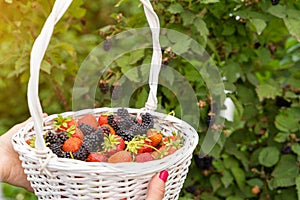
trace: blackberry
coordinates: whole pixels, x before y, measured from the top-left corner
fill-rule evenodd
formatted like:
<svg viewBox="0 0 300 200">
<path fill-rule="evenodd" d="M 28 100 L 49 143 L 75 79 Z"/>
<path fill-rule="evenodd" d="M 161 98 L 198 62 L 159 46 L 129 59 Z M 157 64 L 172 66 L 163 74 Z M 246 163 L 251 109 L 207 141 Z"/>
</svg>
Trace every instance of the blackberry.
<svg viewBox="0 0 300 200">
<path fill-rule="evenodd" d="M 130 123 L 131 119 L 129 118 L 125 119 L 123 118 L 117 117 L 113 120 L 115 120 L 117 125 L 120 130 L 128 130 L 132 125 L 131 121 Z"/>
<path fill-rule="evenodd" d="M 106 126 L 101 126 L 100 128 L 104 134 L 108 134 L 107 135 L 111 133 L 110 128 Z"/>
<path fill-rule="evenodd" d="M 83 144 L 87 149 L 90 152 L 94 152 L 101 151 L 102 149 L 101 143 L 102 144 L 104 140 L 104 135 L 100 128 L 99 130 L 91 134 L 84 137 Z"/>
<path fill-rule="evenodd" d="M 117 131 L 117 135 L 119 135 L 124 141 L 128 141 L 128 142 L 132 140 L 134 136 L 132 132 L 128 130 L 119 130 Z"/>
<path fill-rule="evenodd" d="M 100 79 L 98 86 L 102 94 L 107 94 L 107 93 L 109 90 L 109 83 L 107 81 L 101 80 Z"/>
<path fill-rule="evenodd" d="M 71 152 L 66 152 L 62 151 L 62 153 L 60 157 L 64 158 L 68 158 L 71 159 L 72 157 L 70 153 Z"/>
<path fill-rule="evenodd" d="M 148 129 L 144 126 L 140 124 L 136 124 L 132 126 L 131 126 L 129 130 L 130 131 L 131 131 L 133 135 L 141 135 L 146 134 L 146 133 Z"/>
<path fill-rule="evenodd" d="M 112 47 L 112 40 L 110 39 L 106 39 L 103 43 L 103 48 L 105 51 L 109 51 Z"/>
<path fill-rule="evenodd" d="M 195 195 L 197 191 L 197 187 L 194 185 L 190 185 L 185 188 L 185 189 L 187 192 Z"/>
<path fill-rule="evenodd" d="M 57 143 L 58 139 L 57 134 L 52 131 L 48 131 L 47 135 L 46 133 L 45 142 L 47 144 L 52 144 Z"/>
<path fill-rule="evenodd" d="M 96 130 L 93 126 L 83 123 L 82 123 L 78 125 L 78 127 L 82 132 L 84 135 L 90 135 L 92 133 L 96 131 Z"/>
<path fill-rule="evenodd" d="M 146 113 L 141 115 L 142 121 L 142 126 L 143 126 L 147 129 L 153 128 L 154 124 L 153 118 L 151 114 L 150 113 Z"/>
<path fill-rule="evenodd" d="M 130 116 L 130 115 L 127 109 L 123 108 L 121 108 L 117 110 L 117 115 L 123 118 L 129 118 Z"/>
<path fill-rule="evenodd" d="M 271 0 L 271 2 L 273 6 L 279 4 L 279 0 Z"/>
<path fill-rule="evenodd" d="M 69 138 L 67 133 L 65 132 L 60 132 L 62 133 L 58 133 L 57 136 L 59 143 L 63 144 L 68 138 Z"/>
<path fill-rule="evenodd" d="M 203 157 L 202 158 L 200 154 L 196 155 L 194 155 L 194 160 L 197 167 L 203 170 L 207 170 L 211 167 L 213 159 L 213 157 L 211 156 L 207 156 Z"/>
<path fill-rule="evenodd" d="M 280 96 L 276 96 L 275 100 L 276 104 L 276 106 L 280 108 L 281 107 L 290 107 L 292 103 L 286 100 L 282 97 Z"/>
<path fill-rule="evenodd" d="M 113 115 L 109 115 L 108 118 L 108 123 L 116 132 L 120 129 L 117 123 L 116 124 L 115 116 Z"/>
<path fill-rule="evenodd" d="M 284 154 L 288 154 L 292 153 L 292 150 L 290 145 L 286 145 L 281 148 L 281 153 Z"/>
<path fill-rule="evenodd" d="M 73 154 L 74 159 L 81 160 L 81 161 L 85 161 L 87 158 L 90 152 L 89 152 L 87 147 L 83 145 L 82 145 L 78 151 L 74 153 Z"/>
<path fill-rule="evenodd" d="M 56 143 L 50 143 L 48 146 L 54 154 L 55 154 L 59 157 L 62 157 L 62 153 L 63 153 L 61 148 L 62 146 L 62 144 Z"/>
</svg>

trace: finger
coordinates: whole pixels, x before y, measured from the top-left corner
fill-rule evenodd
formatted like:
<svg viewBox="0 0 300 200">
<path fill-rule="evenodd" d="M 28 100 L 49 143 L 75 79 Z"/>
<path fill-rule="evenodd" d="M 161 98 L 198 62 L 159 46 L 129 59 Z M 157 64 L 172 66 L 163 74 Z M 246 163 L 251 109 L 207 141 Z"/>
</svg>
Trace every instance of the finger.
<svg viewBox="0 0 300 200">
<path fill-rule="evenodd" d="M 162 200 L 164 196 L 165 190 L 165 182 L 167 181 L 168 175 L 168 171 L 164 170 L 157 174 L 150 180 L 149 187 L 146 200 Z"/>
</svg>

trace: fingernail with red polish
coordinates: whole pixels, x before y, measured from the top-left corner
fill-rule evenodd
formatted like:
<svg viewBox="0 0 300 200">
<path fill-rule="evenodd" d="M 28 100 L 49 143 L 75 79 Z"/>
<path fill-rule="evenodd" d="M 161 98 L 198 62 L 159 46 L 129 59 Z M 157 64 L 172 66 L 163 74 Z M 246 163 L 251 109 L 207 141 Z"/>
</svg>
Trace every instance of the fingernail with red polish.
<svg viewBox="0 0 300 200">
<path fill-rule="evenodd" d="M 165 182 L 166 182 L 169 174 L 167 170 L 164 170 L 160 172 L 159 178 Z"/>
</svg>

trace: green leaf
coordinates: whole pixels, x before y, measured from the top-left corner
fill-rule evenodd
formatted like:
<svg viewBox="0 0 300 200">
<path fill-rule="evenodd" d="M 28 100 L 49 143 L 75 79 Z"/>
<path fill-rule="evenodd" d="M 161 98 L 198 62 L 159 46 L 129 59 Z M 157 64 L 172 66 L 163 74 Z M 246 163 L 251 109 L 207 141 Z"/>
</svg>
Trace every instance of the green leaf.
<svg viewBox="0 0 300 200">
<path fill-rule="evenodd" d="M 299 157 L 300 155 L 300 144 L 298 143 L 293 143 L 291 146 L 292 151 L 298 155 Z"/>
<path fill-rule="evenodd" d="M 195 28 L 196 26 L 197 31 L 200 32 L 200 35 L 205 37 L 206 39 L 206 37 L 209 33 L 209 31 L 205 22 L 206 21 L 204 21 L 199 17 L 198 17 L 193 21 Z"/>
<path fill-rule="evenodd" d="M 224 73 L 224 75 L 226 78 L 226 80 L 232 83 L 233 83 L 239 78 L 240 78 L 242 73 L 243 73 L 241 68 L 239 64 L 235 62 L 231 61 L 228 61 L 224 67 L 222 68 Z"/>
<path fill-rule="evenodd" d="M 51 72 L 51 69 L 52 67 L 50 63 L 44 60 L 43 60 L 41 64 L 41 70 L 47 73 L 48 74 L 52 73 Z"/>
<path fill-rule="evenodd" d="M 217 3 L 220 1 L 218 0 L 201 0 L 200 3 L 203 4 Z"/>
<path fill-rule="evenodd" d="M 140 49 L 138 50 L 137 50 L 133 52 L 130 53 L 129 60 L 128 59 L 129 65 L 131 65 L 138 63 L 136 62 L 142 59 L 145 55 L 145 53 L 144 49 Z"/>
<path fill-rule="evenodd" d="M 233 26 L 224 25 L 223 28 L 222 35 L 227 36 L 232 35 L 235 31 L 235 27 Z"/>
<path fill-rule="evenodd" d="M 275 6 L 271 6 L 268 10 L 269 13 L 277 17 L 281 18 L 285 18 L 286 16 L 286 7 L 281 5 L 277 5 Z"/>
<path fill-rule="evenodd" d="M 226 188 L 231 185 L 234 179 L 229 171 L 225 170 L 224 172 L 223 170 L 223 175 L 221 179 L 222 182 L 225 188 Z"/>
<path fill-rule="evenodd" d="M 273 166 L 278 162 L 280 154 L 280 152 L 276 147 L 270 146 L 271 147 L 267 147 L 263 148 L 259 155 L 259 163 L 264 166 L 268 167 L 272 167 Z"/>
<path fill-rule="evenodd" d="M 265 84 L 257 86 L 256 91 L 256 92 L 258 96 L 260 101 L 262 101 L 266 98 L 276 99 L 274 98 L 278 95 L 280 95 L 280 91 L 275 87 L 272 85 L 268 84 Z"/>
<path fill-rule="evenodd" d="M 296 37 L 299 42 L 300 40 L 300 31 L 299 26 L 300 28 L 300 23 L 299 19 L 295 18 L 284 18 L 284 22 L 288 30 L 292 36 Z"/>
<path fill-rule="evenodd" d="M 195 16 L 194 14 L 187 10 L 183 10 L 185 11 L 181 13 L 181 16 L 183 21 L 183 25 L 186 26 L 193 24 L 193 19 L 194 21 Z"/>
<path fill-rule="evenodd" d="M 73 17 L 78 18 L 82 18 L 86 13 L 86 9 L 79 7 L 83 5 L 83 0 L 74 0 L 72 4 L 71 3 L 69 10 L 68 8 L 68 12 L 70 12 Z"/>
<path fill-rule="evenodd" d="M 176 51 L 176 54 L 180 54 L 178 55 L 185 53 L 190 49 L 191 39 L 189 38 L 181 38 L 174 44 L 176 45 L 173 45 L 172 49 L 175 53 Z"/>
<path fill-rule="evenodd" d="M 261 19 L 250 19 L 251 22 L 254 26 L 258 35 L 261 35 L 262 31 L 266 28 L 267 25 L 265 21 Z"/>
<path fill-rule="evenodd" d="M 290 134 L 286 132 L 280 132 L 277 134 L 276 135 L 274 138 L 274 141 L 279 142 L 277 143 L 282 143 L 286 141 Z"/>
<path fill-rule="evenodd" d="M 136 107 L 139 108 L 144 107 L 145 103 L 147 100 L 148 95 L 148 91 L 144 88 L 143 88 L 137 99 L 136 103 Z"/>
<path fill-rule="evenodd" d="M 299 130 L 299 119 L 300 119 L 296 113 L 294 113 L 294 109 L 288 109 L 278 114 L 275 119 L 275 124 L 276 128 L 280 130 L 280 131 L 287 132 L 293 132 Z"/>
<path fill-rule="evenodd" d="M 297 177 L 299 172 L 299 168 L 297 164 L 297 161 L 296 156 L 292 155 L 283 155 L 275 168 L 272 173 L 272 178 L 269 183 L 269 187 L 272 189 L 274 189 L 280 187 L 289 187 L 295 185 L 296 177 Z"/>
<path fill-rule="evenodd" d="M 213 189 L 213 192 L 217 191 L 222 185 L 222 184 L 218 175 L 214 174 L 212 175 L 211 175 L 209 179 L 210 181 L 210 183 Z"/>
<path fill-rule="evenodd" d="M 300 176 L 299 174 L 296 178 L 296 187 L 298 199 L 299 199 L 300 195 Z"/>
<path fill-rule="evenodd" d="M 230 197 L 226 198 L 226 200 L 242 200 L 244 199 L 238 196 L 228 196 Z"/>
<path fill-rule="evenodd" d="M 246 177 L 245 173 L 241 168 L 237 167 L 233 167 L 232 169 L 231 167 L 231 171 L 237 184 L 239 188 L 239 189 L 243 191 L 244 189 Z"/>
<path fill-rule="evenodd" d="M 264 182 L 262 179 L 256 178 L 252 178 L 254 179 L 247 180 L 247 184 L 253 187 L 253 186 L 257 186 L 261 188 L 262 186 L 263 188 Z"/>
<path fill-rule="evenodd" d="M 168 8 L 167 11 L 168 11 L 173 14 L 177 14 L 182 12 L 183 10 L 184 12 L 183 6 L 182 8 L 181 4 L 177 3 L 173 3 L 175 4 L 171 4 Z"/>
</svg>

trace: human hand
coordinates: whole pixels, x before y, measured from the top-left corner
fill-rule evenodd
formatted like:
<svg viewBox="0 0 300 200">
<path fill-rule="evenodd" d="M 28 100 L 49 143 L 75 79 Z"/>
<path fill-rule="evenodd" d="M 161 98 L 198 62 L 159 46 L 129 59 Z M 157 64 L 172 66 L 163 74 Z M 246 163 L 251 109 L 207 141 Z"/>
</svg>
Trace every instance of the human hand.
<svg viewBox="0 0 300 200">
<path fill-rule="evenodd" d="M 164 196 L 165 190 L 165 183 L 168 177 L 168 171 L 164 170 L 152 177 L 151 181 L 150 181 L 148 190 L 146 200 L 162 200 Z"/>
<path fill-rule="evenodd" d="M 0 160 L 0 181 L 2 181 L 9 184 L 17 186 L 22 187 L 29 191 L 33 191 L 31 187 L 29 182 L 27 181 L 26 176 L 23 169 L 21 165 L 21 161 L 19 159 L 19 155 L 14 151 L 12 143 L 12 138 L 15 133 L 20 129 L 24 127 L 24 126 L 33 119 L 30 118 L 25 121 L 12 127 L 12 128 L 0 137 L 0 151 L 1 155 Z"/>
</svg>

